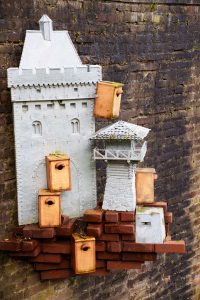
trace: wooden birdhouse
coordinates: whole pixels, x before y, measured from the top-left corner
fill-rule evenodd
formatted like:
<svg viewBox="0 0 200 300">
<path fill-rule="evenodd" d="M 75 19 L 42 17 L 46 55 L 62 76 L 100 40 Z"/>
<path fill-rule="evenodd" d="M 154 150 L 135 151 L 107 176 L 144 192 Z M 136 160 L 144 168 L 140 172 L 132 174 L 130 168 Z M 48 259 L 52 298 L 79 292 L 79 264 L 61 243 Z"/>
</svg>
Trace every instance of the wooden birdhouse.
<svg viewBox="0 0 200 300">
<path fill-rule="evenodd" d="M 50 192 L 49 190 L 41 189 L 39 192 L 38 198 L 39 216 L 39 226 L 42 227 L 57 227 L 61 225 L 61 209 L 60 192 Z"/>
<path fill-rule="evenodd" d="M 75 274 L 81 274 L 95 272 L 96 270 L 96 259 L 95 242 L 95 238 L 93 237 L 82 237 L 77 234 L 72 234 L 73 243 L 72 260 L 72 266 L 74 270 Z"/>
<path fill-rule="evenodd" d="M 121 96 L 123 92 L 122 88 L 124 84 L 120 83 L 119 83 L 103 81 L 97 84 L 97 92 L 95 101 L 94 112 L 95 117 L 100 118 L 104 118 L 111 119 L 116 118 L 119 116 L 121 100 Z"/>
<path fill-rule="evenodd" d="M 71 185 L 70 164 L 70 160 L 68 156 L 66 155 L 50 155 L 46 157 L 46 163 L 47 177 L 48 187 L 50 191 L 60 191 L 71 190 Z"/>
<path fill-rule="evenodd" d="M 136 218 L 135 222 L 136 228 L 136 243 L 159 244 L 163 243 L 166 237 L 165 227 L 164 214 L 163 208 L 159 207 L 137 207 L 136 210 Z"/>
<path fill-rule="evenodd" d="M 137 203 L 150 203 L 154 202 L 154 182 L 156 178 L 157 180 L 157 175 L 155 169 L 153 168 L 137 168 L 136 171 L 136 199 Z"/>
</svg>

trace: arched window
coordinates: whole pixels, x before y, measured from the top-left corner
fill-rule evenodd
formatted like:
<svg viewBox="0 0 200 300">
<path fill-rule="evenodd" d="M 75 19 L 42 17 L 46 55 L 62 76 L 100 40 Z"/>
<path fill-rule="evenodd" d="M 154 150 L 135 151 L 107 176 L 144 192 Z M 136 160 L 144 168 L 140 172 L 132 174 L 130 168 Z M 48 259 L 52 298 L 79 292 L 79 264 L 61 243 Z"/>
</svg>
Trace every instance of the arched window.
<svg viewBox="0 0 200 300">
<path fill-rule="evenodd" d="M 80 131 L 80 123 L 78 119 L 76 118 L 75 118 L 71 120 L 71 123 L 72 133 L 79 133 Z"/>
<path fill-rule="evenodd" d="M 33 130 L 33 134 L 39 136 L 43 135 L 42 134 L 42 125 L 40 121 L 34 121 L 32 124 Z"/>
</svg>

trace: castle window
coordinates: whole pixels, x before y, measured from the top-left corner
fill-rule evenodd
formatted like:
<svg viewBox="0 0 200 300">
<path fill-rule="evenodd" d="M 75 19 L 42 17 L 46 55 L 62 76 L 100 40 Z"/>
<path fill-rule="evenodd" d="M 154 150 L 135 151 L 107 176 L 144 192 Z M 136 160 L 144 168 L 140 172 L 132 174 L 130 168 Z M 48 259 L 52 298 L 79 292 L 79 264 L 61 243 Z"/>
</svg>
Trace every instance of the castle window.
<svg viewBox="0 0 200 300">
<path fill-rule="evenodd" d="M 41 105 L 35 105 L 35 109 L 38 110 L 40 110 L 41 109 Z"/>
<path fill-rule="evenodd" d="M 42 134 L 42 125 L 40 121 L 34 121 L 32 124 L 33 130 L 33 134 L 39 136 L 43 135 Z"/>
<path fill-rule="evenodd" d="M 53 104 L 51 103 L 52 104 L 47 104 L 47 109 L 53 109 Z"/>
<path fill-rule="evenodd" d="M 28 105 L 22 105 L 22 111 L 24 112 L 28 111 Z"/>
<path fill-rule="evenodd" d="M 78 88 L 76 87 L 75 86 L 74 91 L 78 91 Z"/>
<path fill-rule="evenodd" d="M 71 120 L 71 123 L 72 133 L 79 133 L 80 131 L 80 123 L 78 119 L 76 118 L 75 118 Z"/>
<path fill-rule="evenodd" d="M 87 102 L 82 102 L 82 108 L 85 109 L 87 108 Z"/>
<path fill-rule="evenodd" d="M 75 109 L 76 107 L 76 103 L 70 103 L 70 108 Z"/>
</svg>

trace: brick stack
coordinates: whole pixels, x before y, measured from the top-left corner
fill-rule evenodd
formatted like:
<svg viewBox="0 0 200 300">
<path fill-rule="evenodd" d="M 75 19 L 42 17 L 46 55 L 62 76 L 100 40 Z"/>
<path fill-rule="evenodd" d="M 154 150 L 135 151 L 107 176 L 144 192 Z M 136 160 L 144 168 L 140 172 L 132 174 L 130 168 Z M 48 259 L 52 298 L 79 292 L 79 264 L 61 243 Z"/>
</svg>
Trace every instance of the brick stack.
<svg viewBox="0 0 200 300">
<path fill-rule="evenodd" d="M 163 207 L 165 212 L 165 220 L 167 235 L 165 242 L 162 244 L 141 244 L 135 243 L 135 226 L 134 222 L 135 216 L 135 212 L 126 212 L 104 211 L 100 209 L 92 210 L 87 210 L 84 215 L 83 219 L 70 219 L 66 216 L 62 216 L 62 223 L 61 227 L 55 228 L 41 228 L 36 224 L 17 227 L 13 238 L 0 241 L 0 250 L 4 251 L 8 251 L 11 257 L 21 259 L 25 259 L 33 264 L 35 270 L 39 272 L 41 280 L 56 279 L 61 279 L 68 278 L 75 275 L 71 267 L 71 234 L 78 229 L 77 223 L 82 224 L 88 236 L 94 236 L 96 239 L 96 272 L 88 274 L 91 275 L 107 275 L 111 270 L 134 269 L 140 269 L 142 264 L 146 261 L 155 261 L 157 253 L 185 253 L 185 245 L 184 241 L 172 241 L 170 236 L 169 225 L 172 221 L 172 213 L 167 212 L 167 204 L 164 202 L 158 202 L 151 204 L 145 203 L 145 206 L 154 206 Z"/>
</svg>

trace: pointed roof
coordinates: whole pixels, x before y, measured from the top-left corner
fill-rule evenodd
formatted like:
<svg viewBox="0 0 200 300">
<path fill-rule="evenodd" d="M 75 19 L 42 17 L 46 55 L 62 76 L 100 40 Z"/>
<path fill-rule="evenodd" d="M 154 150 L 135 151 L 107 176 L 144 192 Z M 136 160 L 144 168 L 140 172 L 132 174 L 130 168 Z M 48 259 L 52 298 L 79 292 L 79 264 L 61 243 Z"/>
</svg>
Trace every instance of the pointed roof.
<svg viewBox="0 0 200 300">
<path fill-rule="evenodd" d="M 150 129 L 140 126 L 130 123 L 123 121 L 118 121 L 118 122 L 103 128 L 98 131 L 93 135 L 91 139 L 98 140 L 143 140 L 148 134 L 150 130 Z"/>
<path fill-rule="evenodd" d="M 43 15 L 39 22 L 40 30 L 27 30 L 21 59 L 20 64 L 20 68 L 26 69 L 43 68 L 61 68 L 71 66 L 75 66 L 82 65 L 82 63 L 77 52 L 67 31 L 54 31 L 52 25 L 52 21 L 47 15 Z"/>
</svg>

